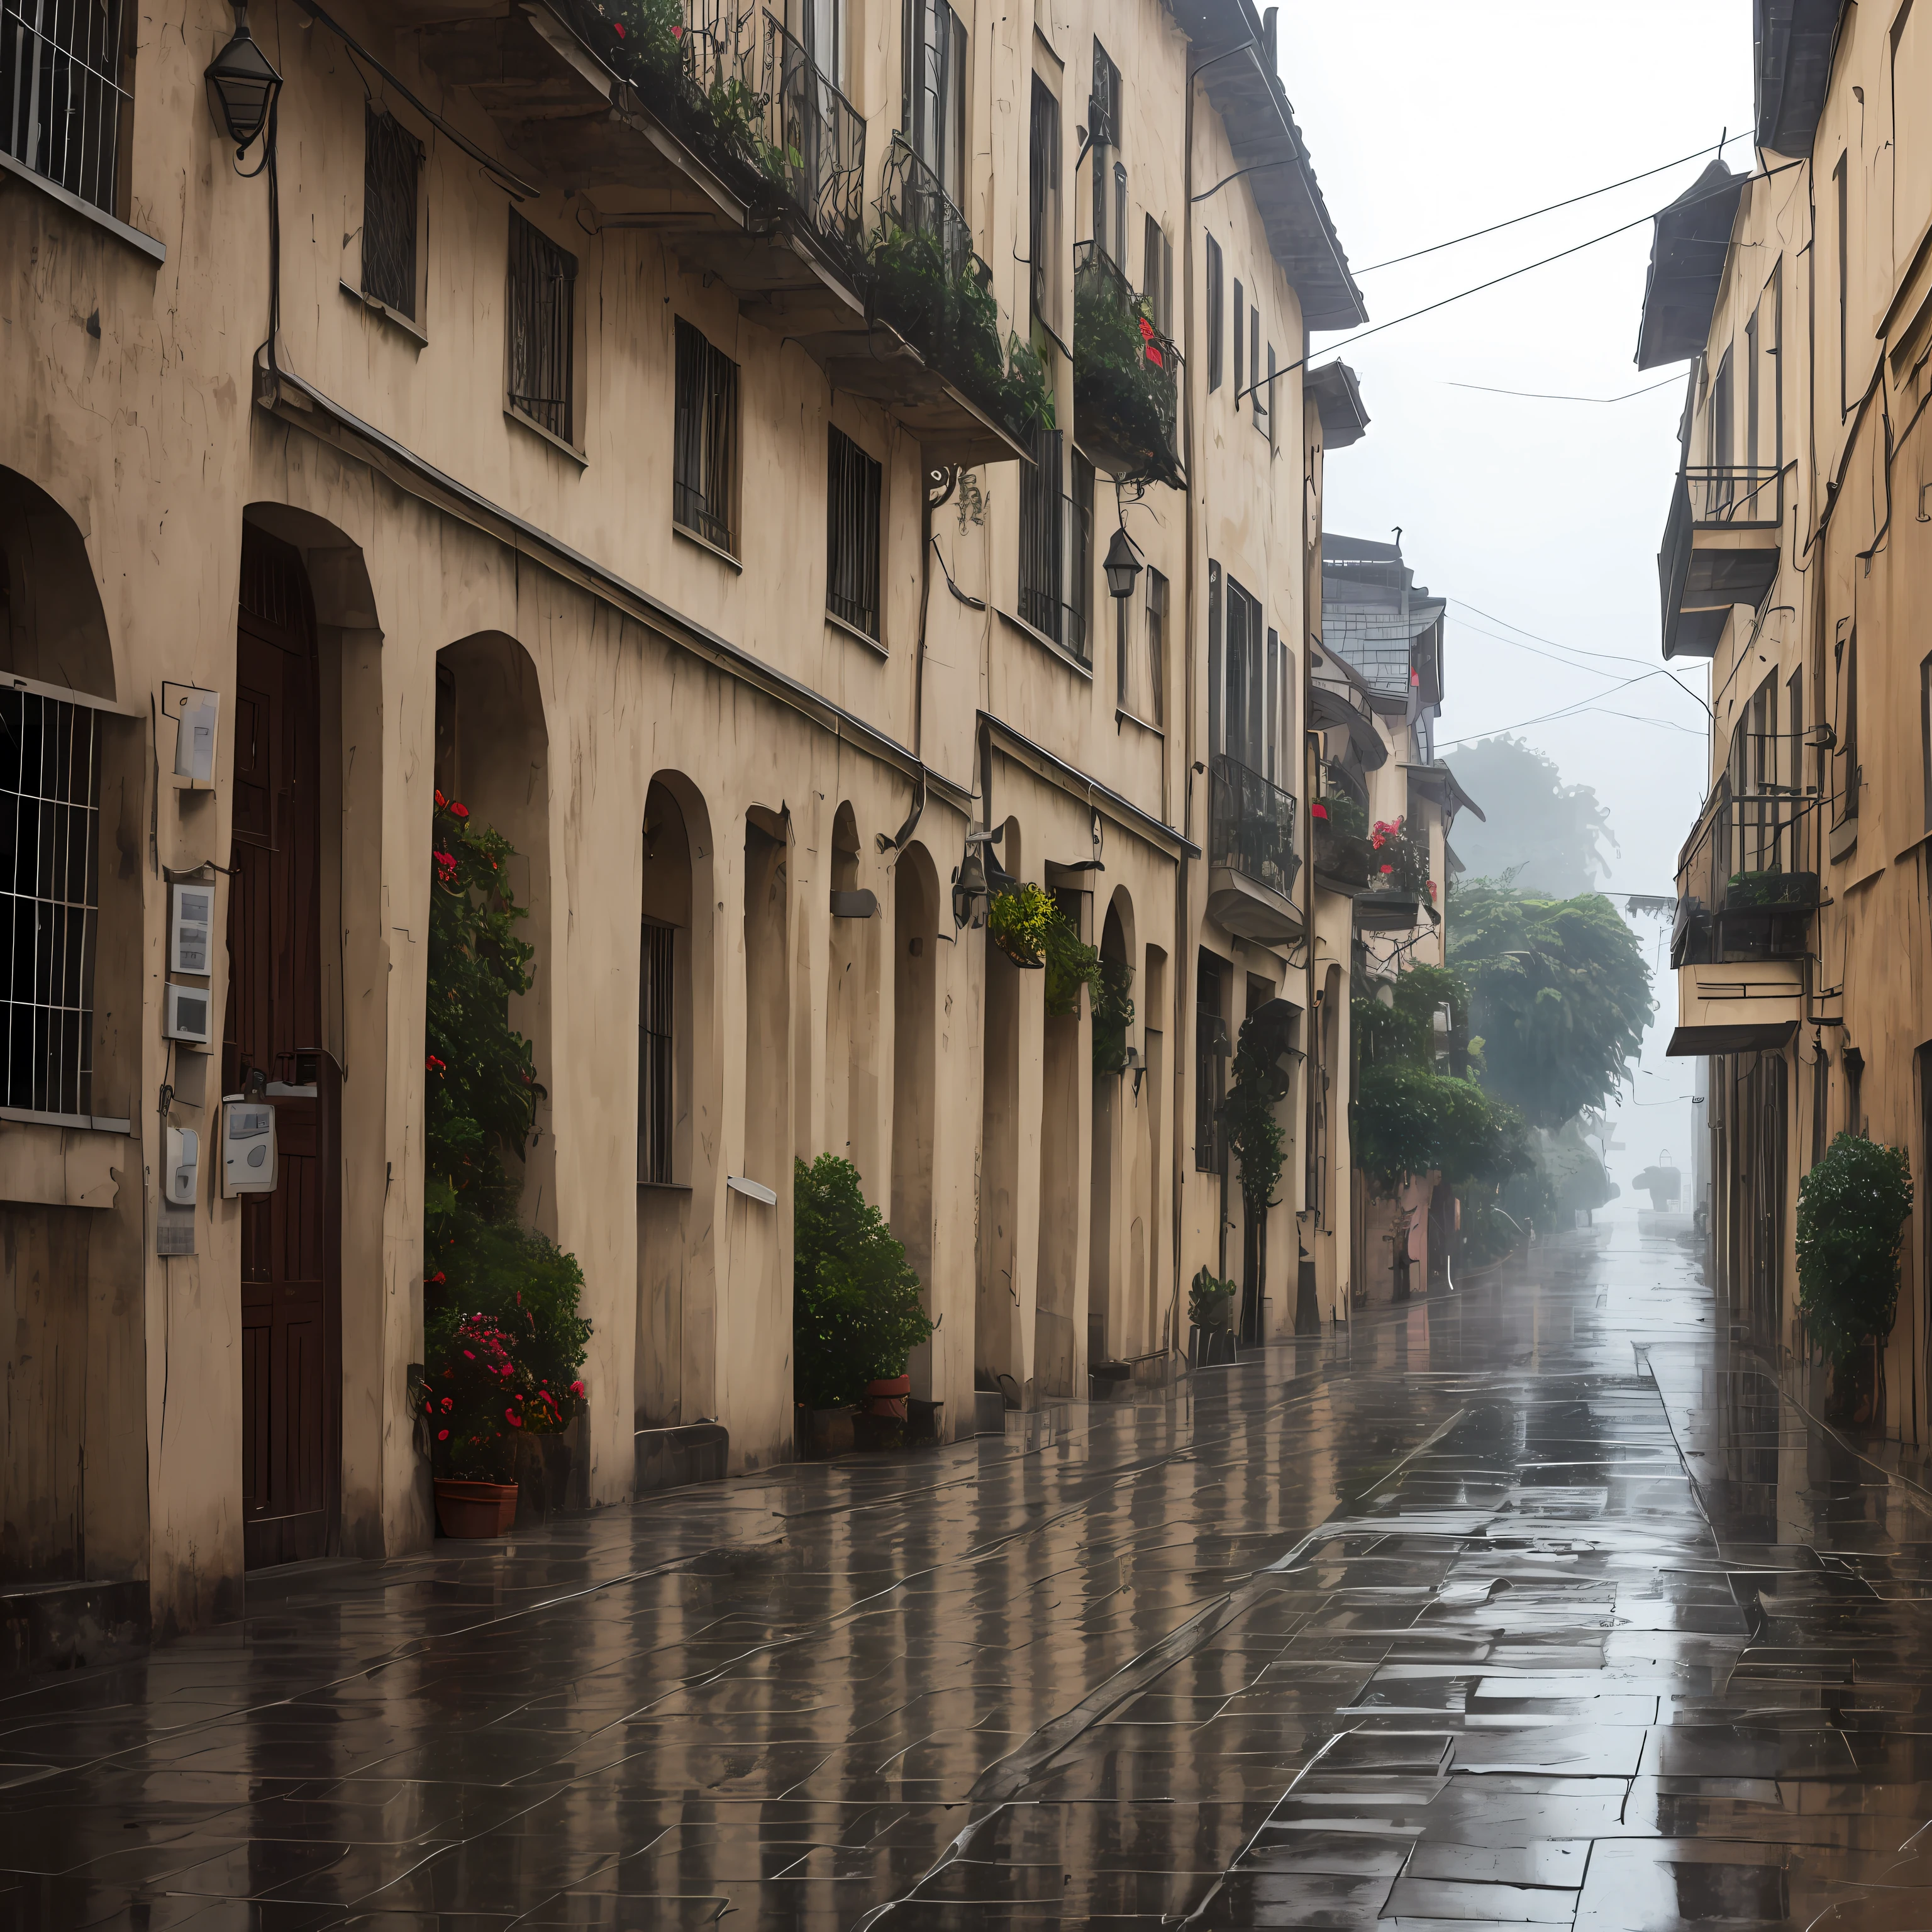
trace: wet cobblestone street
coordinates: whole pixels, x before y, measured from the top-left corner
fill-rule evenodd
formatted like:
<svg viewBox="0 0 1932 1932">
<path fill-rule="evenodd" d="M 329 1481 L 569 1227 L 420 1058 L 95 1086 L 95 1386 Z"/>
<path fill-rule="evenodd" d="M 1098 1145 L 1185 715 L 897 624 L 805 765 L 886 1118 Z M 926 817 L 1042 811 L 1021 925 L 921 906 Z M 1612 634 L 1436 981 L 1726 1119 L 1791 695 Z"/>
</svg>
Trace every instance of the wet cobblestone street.
<svg viewBox="0 0 1932 1932">
<path fill-rule="evenodd" d="M 1208 1926 L 1910 1928 L 1932 1925 L 1932 1858 L 1914 1836 L 1932 1813 L 1932 1499 L 1822 1432 L 1726 1339 L 1684 1238 L 1642 1239 L 1632 1216 L 1546 1246 L 1496 1278 L 1192 1378 L 1168 1402 L 1049 1411 L 1033 1435 L 814 1466 L 682 1491 L 514 1540 L 387 1563 L 314 1565 L 252 1580 L 248 1619 L 0 1702 L 0 1923 L 22 1927 L 686 1928 Z"/>
</svg>

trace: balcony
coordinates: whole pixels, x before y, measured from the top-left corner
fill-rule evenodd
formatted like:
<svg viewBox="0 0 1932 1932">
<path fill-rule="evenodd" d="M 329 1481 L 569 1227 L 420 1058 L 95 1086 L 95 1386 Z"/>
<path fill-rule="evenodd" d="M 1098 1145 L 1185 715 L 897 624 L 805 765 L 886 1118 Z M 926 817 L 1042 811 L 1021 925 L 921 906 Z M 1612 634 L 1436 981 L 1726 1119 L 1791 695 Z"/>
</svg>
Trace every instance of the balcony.
<svg viewBox="0 0 1932 1932">
<path fill-rule="evenodd" d="M 1300 938 L 1306 929 L 1304 914 L 1290 897 L 1301 862 L 1296 839 L 1295 798 L 1247 766 L 1225 755 L 1215 758 L 1212 770 L 1208 847 L 1208 916 L 1232 934 L 1266 944 L 1284 944 Z"/>
<path fill-rule="evenodd" d="M 836 386 L 884 403 L 938 464 L 1008 460 L 1025 454 L 1014 426 L 1028 399 L 1007 371 L 986 265 L 973 254 L 965 220 L 948 202 L 898 140 L 886 164 L 880 234 L 866 233 L 864 120 L 776 14 L 729 0 L 685 0 L 680 31 L 656 34 L 656 10 L 627 6 L 614 19 L 588 0 L 395 0 L 392 22 L 412 36 L 423 64 L 447 86 L 465 88 L 494 122 L 513 166 L 536 185 L 578 192 L 581 221 L 593 232 L 632 228 L 658 234 L 687 266 L 731 290 L 744 316 L 803 346 Z M 952 274 L 909 273 L 944 266 Z"/>
<path fill-rule="evenodd" d="M 1076 249 L 1073 369 L 1076 440 L 1096 466 L 1124 483 L 1160 483 L 1178 488 L 1186 485 L 1184 459 L 1179 440 L 1178 404 L 1181 369 L 1180 353 L 1171 340 L 1156 330 L 1144 301 L 1108 256 L 1090 240 Z"/>
<path fill-rule="evenodd" d="M 1783 528 L 1781 470 L 1751 466 L 1687 466 L 1677 479 L 1658 562 L 1665 657 L 1713 656 L 1732 608 L 1760 604 L 1777 577 Z"/>
<path fill-rule="evenodd" d="M 1360 787 L 1340 760 L 1324 758 L 1318 766 L 1318 808 L 1312 824 L 1312 856 L 1316 884 L 1322 890 L 1354 896 L 1366 891 L 1372 875 L 1366 798 Z"/>
<path fill-rule="evenodd" d="M 1754 961 L 1803 959 L 1810 950 L 1812 916 L 1820 901 L 1818 857 L 1819 801 L 1816 794 L 1774 788 L 1733 796 L 1728 776 L 1720 782 L 1679 860 L 1678 902 L 1671 946 L 1671 963 L 1676 970 Z"/>
</svg>

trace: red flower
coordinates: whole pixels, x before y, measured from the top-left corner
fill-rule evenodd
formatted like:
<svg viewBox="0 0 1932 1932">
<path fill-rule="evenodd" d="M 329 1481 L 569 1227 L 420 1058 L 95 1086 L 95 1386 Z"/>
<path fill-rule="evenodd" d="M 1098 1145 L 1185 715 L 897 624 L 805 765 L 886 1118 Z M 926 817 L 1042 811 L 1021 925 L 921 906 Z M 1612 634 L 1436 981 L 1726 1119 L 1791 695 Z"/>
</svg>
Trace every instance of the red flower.
<svg viewBox="0 0 1932 1932">
<path fill-rule="evenodd" d="M 505 1412 L 506 1418 L 513 1427 L 519 1427 L 522 1426 L 521 1419 L 513 1408 L 506 1408 Z"/>
<path fill-rule="evenodd" d="M 446 807 L 448 802 L 446 796 L 439 788 L 434 790 L 434 802 L 438 808 Z"/>
<path fill-rule="evenodd" d="M 584 1383 L 580 1379 L 573 1382 L 571 1385 L 571 1392 L 574 1396 L 581 1399 L 584 1397 L 586 1393 Z"/>
<path fill-rule="evenodd" d="M 469 808 L 460 802 L 452 802 L 449 808 L 452 815 L 460 820 L 466 820 L 470 815 Z"/>
<path fill-rule="evenodd" d="M 1381 874 L 1386 875 L 1391 874 L 1394 869 L 1393 866 L 1390 865 L 1384 865 L 1379 868 Z"/>
<path fill-rule="evenodd" d="M 672 37 L 674 40 L 681 40 L 684 30 L 682 25 L 673 26 L 670 30 Z"/>
<path fill-rule="evenodd" d="M 620 40 L 627 38 L 626 27 L 620 22 L 614 23 L 614 32 Z"/>
<path fill-rule="evenodd" d="M 446 1063 L 437 1056 L 431 1054 L 426 1057 L 425 1064 L 427 1071 L 440 1076 L 447 1071 Z"/>
<path fill-rule="evenodd" d="M 1318 800 L 1313 802 L 1312 808 L 1312 817 L 1318 820 L 1327 820 L 1329 815 L 1324 804 Z"/>
<path fill-rule="evenodd" d="M 449 1432 L 446 1428 L 438 1431 L 437 1438 L 438 1441 L 447 1441 Z"/>
<path fill-rule="evenodd" d="M 433 1274 L 425 1277 L 424 1285 L 444 1285 L 446 1278 L 444 1272 L 440 1270 Z"/>
<path fill-rule="evenodd" d="M 446 1412 L 453 1407 L 453 1399 L 446 1396 L 442 1400 L 442 1408 Z"/>
</svg>

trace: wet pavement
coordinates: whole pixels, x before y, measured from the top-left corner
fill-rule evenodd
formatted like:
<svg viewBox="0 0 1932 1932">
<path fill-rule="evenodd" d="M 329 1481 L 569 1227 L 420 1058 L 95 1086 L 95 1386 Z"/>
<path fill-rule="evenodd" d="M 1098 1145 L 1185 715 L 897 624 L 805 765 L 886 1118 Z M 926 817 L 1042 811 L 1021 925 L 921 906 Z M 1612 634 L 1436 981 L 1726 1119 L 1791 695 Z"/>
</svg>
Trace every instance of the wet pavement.
<svg viewBox="0 0 1932 1932">
<path fill-rule="evenodd" d="M 682 1491 L 501 1544 L 256 1577 L 246 1622 L 0 1702 L 0 1927 L 490 1928 L 1161 1926 L 1693 1928 L 1932 1928 L 1932 1498 L 1821 1431 L 1730 1342 L 1683 1239 L 1643 1237 L 1628 1216 L 1544 1248 L 1496 1278 L 1194 1378 L 1167 1402 L 1059 1411 L 1000 1440 L 813 1466 Z"/>
</svg>

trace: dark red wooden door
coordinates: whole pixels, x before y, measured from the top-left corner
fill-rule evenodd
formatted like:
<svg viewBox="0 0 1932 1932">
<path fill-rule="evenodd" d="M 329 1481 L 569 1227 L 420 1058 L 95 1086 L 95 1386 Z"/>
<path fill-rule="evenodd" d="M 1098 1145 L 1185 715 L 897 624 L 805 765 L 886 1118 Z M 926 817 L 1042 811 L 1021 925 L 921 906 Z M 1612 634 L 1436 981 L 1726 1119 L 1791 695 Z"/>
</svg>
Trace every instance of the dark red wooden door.
<svg viewBox="0 0 1932 1932">
<path fill-rule="evenodd" d="M 234 704 L 234 819 L 228 932 L 230 980 L 224 1054 L 224 1092 L 240 1091 L 254 1070 L 266 1076 L 277 1114 L 278 1182 L 274 1193 L 242 1198 L 243 1480 L 246 1563 L 250 1568 L 328 1553 L 334 1532 L 339 1489 L 339 1238 L 334 1063 L 322 1051 L 319 698 L 313 611 L 298 553 L 250 529 L 244 532 Z"/>
</svg>

